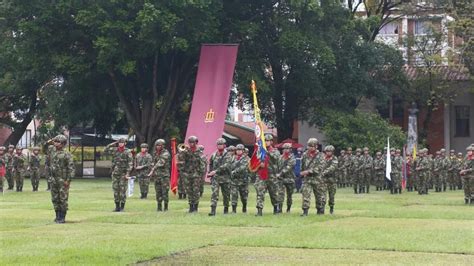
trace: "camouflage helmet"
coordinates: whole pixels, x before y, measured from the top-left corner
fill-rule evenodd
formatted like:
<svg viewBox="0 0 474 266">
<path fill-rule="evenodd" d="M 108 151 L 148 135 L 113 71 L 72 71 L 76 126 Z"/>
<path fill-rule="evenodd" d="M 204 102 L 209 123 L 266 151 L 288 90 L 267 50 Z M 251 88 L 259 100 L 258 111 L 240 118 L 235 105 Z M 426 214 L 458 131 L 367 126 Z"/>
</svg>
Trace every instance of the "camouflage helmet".
<svg viewBox="0 0 474 266">
<path fill-rule="evenodd" d="M 225 145 L 226 144 L 226 140 L 223 138 L 218 138 L 216 142 L 217 145 Z"/>
<path fill-rule="evenodd" d="M 383 154 L 379 151 L 377 151 L 376 154 L 377 156 L 381 156 Z"/>
<path fill-rule="evenodd" d="M 443 148 L 439 151 L 442 153 L 446 153 L 446 150 L 447 149 Z"/>
<path fill-rule="evenodd" d="M 426 153 L 428 153 L 428 149 L 427 148 L 423 148 L 421 151 L 421 152 Z"/>
<path fill-rule="evenodd" d="M 198 140 L 197 136 L 191 136 L 188 138 L 188 142 L 191 143 L 197 143 L 198 141 Z"/>
<path fill-rule="evenodd" d="M 359 152 L 359 154 L 362 150 L 360 148 L 356 148 L 356 152 Z"/>
<path fill-rule="evenodd" d="M 147 143 L 143 143 L 139 146 L 142 148 L 148 148 L 148 144 Z"/>
<path fill-rule="evenodd" d="M 248 153 L 250 151 L 248 150 L 250 149 L 246 148 L 244 150 L 245 153 Z"/>
<path fill-rule="evenodd" d="M 451 148 L 450 153 L 455 153 L 455 151 L 456 150 L 452 149 Z"/>
<path fill-rule="evenodd" d="M 436 151 L 436 155 L 441 155 L 441 151 Z"/>
<path fill-rule="evenodd" d="M 293 146 L 289 143 L 284 143 L 282 146 L 283 149 L 291 149 L 292 147 Z"/>
<path fill-rule="evenodd" d="M 197 150 L 201 152 L 204 151 L 204 146 L 202 145 L 197 145 Z"/>
<path fill-rule="evenodd" d="M 316 146 L 318 144 L 318 140 L 315 138 L 309 138 L 307 142 L 307 145 L 310 146 Z"/>
<path fill-rule="evenodd" d="M 165 143 L 166 143 L 164 139 L 157 139 L 154 144 L 156 146 L 161 145 L 165 145 Z"/>
<path fill-rule="evenodd" d="M 333 152 L 335 149 L 333 145 L 329 145 L 325 147 L 324 151 L 328 151 Z"/>
<path fill-rule="evenodd" d="M 0 151 L 5 151 L 7 149 L 3 146 L 0 146 Z"/>
<path fill-rule="evenodd" d="M 236 150 L 235 146 L 231 145 L 229 146 L 228 146 L 227 150 L 231 152 L 235 151 Z"/>
<path fill-rule="evenodd" d="M 369 151 L 369 148 L 368 147 L 364 147 L 363 150 L 364 151 Z"/>
<path fill-rule="evenodd" d="M 35 145 L 32 149 L 33 151 L 37 150 L 38 152 L 40 149 L 40 147 L 36 146 Z"/>
<path fill-rule="evenodd" d="M 471 145 L 467 147 L 466 150 L 467 151 L 474 151 L 474 145 Z"/>
<path fill-rule="evenodd" d="M 464 155 L 460 152 L 456 155 L 462 157 Z"/>
<path fill-rule="evenodd" d="M 124 138 L 122 137 L 120 138 L 119 138 L 118 142 L 121 143 L 125 143 L 128 141 Z"/>
<path fill-rule="evenodd" d="M 65 135 L 59 134 L 61 135 L 57 135 L 54 139 L 55 142 L 59 142 L 63 144 L 67 143 L 67 137 Z"/>
<path fill-rule="evenodd" d="M 347 150 L 348 151 L 352 151 L 352 147 L 348 147 Z"/>
<path fill-rule="evenodd" d="M 19 145 L 17 145 L 16 148 L 16 150 L 24 150 L 22 149 L 24 148 Z"/>
<path fill-rule="evenodd" d="M 244 150 L 245 148 L 246 147 L 242 144 L 238 144 L 236 147 L 236 150 Z"/>
<path fill-rule="evenodd" d="M 396 149 L 396 153 L 401 153 L 401 150 L 400 149 Z"/>
<path fill-rule="evenodd" d="M 271 134 L 265 134 L 265 141 L 273 141 L 273 135 Z"/>
<path fill-rule="evenodd" d="M 391 147 L 393 148 L 390 148 L 390 152 L 395 152 L 395 148 Z"/>
<path fill-rule="evenodd" d="M 10 144 L 9 146 L 8 144 L 8 149 L 14 149 L 15 147 L 15 146 Z"/>
</svg>

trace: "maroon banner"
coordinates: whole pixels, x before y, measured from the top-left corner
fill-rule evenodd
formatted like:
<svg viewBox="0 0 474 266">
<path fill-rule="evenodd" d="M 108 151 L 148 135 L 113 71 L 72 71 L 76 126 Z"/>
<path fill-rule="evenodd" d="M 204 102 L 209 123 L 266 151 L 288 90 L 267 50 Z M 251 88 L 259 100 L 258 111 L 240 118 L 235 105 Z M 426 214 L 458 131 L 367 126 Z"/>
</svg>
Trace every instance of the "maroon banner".
<svg viewBox="0 0 474 266">
<path fill-rule="evenodd" d="M 190 136 L 194 135 L 198 137 L 200 145 L 204 145 L 204 152 L 207 157 L 216 149 L 216 140 L 222 136 L 227 112 L 234 71 L 237 55 L 238 45 L 233 44 L 229 45 L 225 44 L 206 44 L 201 46 L 201 51 L 196 82 L 189 121 L 186 134 L 186 139 Z"/>
</svg>

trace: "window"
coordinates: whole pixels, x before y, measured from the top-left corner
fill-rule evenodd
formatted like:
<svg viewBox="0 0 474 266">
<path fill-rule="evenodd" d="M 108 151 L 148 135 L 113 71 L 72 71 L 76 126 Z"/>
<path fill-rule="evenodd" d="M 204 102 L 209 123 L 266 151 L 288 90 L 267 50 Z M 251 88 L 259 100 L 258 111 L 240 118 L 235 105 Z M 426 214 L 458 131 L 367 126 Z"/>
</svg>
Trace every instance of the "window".
<svg viewBox="0 0 474 266">
<path fill-rule="evenodd" d="M 455 106 L 455 137 L 469 137 L 470 135 L 470 107 L 468 106 Z"/>
<path fill-rule="evenodd" d="M 392 22 L 387 24 L 381 28 L 379 34 L 384 35 L 397 35 L 399 33 L 398 28 L 398 23 L 396 22 Z"/>
<path fill-rule="evenodd" d="M 422 35 L 429 34 L 430 29 L 430 25 L 427 20 L 416 20 L 415 23 L 415 31 L 414 29 L 415 35 Z"/>
</svg>

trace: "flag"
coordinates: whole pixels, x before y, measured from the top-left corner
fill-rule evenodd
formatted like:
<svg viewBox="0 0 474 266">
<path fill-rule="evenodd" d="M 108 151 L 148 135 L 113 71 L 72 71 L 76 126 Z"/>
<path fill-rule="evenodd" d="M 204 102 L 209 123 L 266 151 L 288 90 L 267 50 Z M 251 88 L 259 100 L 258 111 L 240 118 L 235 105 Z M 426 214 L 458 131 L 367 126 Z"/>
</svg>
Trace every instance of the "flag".
<svg viewBox="0 0 474 266">
<path fill-rule="evenodd" d="M 404 145 L 403 149 L 403 153 L 402 170 L 402 189 L 405 190 L 407 181 L 408 170 L 406 157 L 406 153 L 407 145 Z"/>
<path fill-rule="evenodd" d="M 389 180 L 391 181 L 391 175 L 390 177 L 391 171 L 391 162 L 390 149 L 390 145 L 389 138 L 387 138 L 387 146 L 386 163 L 386 170 L 385 177 Z"/>
<path fill-rule="evenodd" d="M 178 183 L 179 176 L 178 171 L 177 163 L 176 146 L 176 138 L 172 138 L 171 141 L 171 152 L 172 156 L 171 161 L 171 169 L 170 188 L 172 192 L 172 193 L 176 195 Z"/>
<path fill-rule="evenodd" d="M 412 156 L 414 162 L 416 160 L 417 152 L 417 146 L 418 145 L 414 144 Z"/>
<path fill-rule="evenodd" d="M 134 188 L 134 184 L 135 176 L 132 176 L 132 178 L 131 176 L 129 180 L 128 178 L 128 186 L 127 193 L 127 197 L 129 197 L 133 196 Z"/>
<path fill-rule="evenodd" d="M 254 130 L 256 141 L 253 153 L 249 163 L 249 167 L 250 171 L 254 172 L 258 171 L 261 163 L 267 163 L 266 160 L 267 149 L 266 147 L 263 127 L 263 123 L 260 117 L 260 110 L 258 105 L 257 92 L 255 81 L 252 80 L 251 85 L 251 91 L 253 96 L 254 110 L 255 130 Z M 261 174 L 262 179 L 266 179 L 265 177 L 269 175 L 264 170 Z"/>
</svg>

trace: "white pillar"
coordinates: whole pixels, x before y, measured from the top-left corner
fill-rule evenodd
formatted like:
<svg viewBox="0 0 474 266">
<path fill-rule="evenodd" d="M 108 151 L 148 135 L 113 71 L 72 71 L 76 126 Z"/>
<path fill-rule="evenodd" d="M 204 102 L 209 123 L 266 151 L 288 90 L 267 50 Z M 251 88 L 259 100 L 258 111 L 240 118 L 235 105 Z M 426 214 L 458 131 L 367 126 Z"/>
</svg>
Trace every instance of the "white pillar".
<svg viewBox="0 0 474 266">
<path fill-rule="evenodd" d="M 450 131 L 451 125 L 450 115 L 451 103 L 450 105 L 449 103 L 444 105 L 443 119 L 444 127 L 444 146 L 447 151 L 448 151 L 452 148 L 449 146 L 452 144 L 450 143 L 451 137 L 451 129 Z"/>
</svg>

